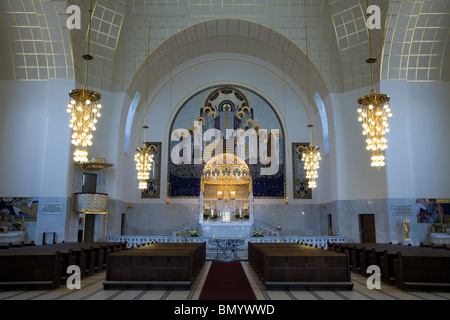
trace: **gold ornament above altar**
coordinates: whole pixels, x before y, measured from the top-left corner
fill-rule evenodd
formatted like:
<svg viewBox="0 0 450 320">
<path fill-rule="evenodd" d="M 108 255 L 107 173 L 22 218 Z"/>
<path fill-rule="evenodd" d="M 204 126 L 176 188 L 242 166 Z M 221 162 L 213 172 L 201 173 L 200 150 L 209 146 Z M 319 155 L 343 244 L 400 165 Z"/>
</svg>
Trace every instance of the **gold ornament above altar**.
<svg viewBox="0 0 450 320">
<path fill-rule="evenodd" d="M 224 198 L 248 198 L 249 192 L 252 192 L 252 181 L 249 168 L 243 159 L 232 154 L 227 153 L 223 153 L 212 158 L 207 162 L 203 170 L 201 185 L 201 192 L 205 192 L 205 197 Z"/>
<path fill-rule="evenodd" d="M 247 165 L 244 160 L 237 156 L 228 153 L 224 153 L 216 156 L 210 159 L 206 164 L 203 171 L 202 176 L 202 182 L 216 182 L 225 183 L 229 182 L 234 183 L 244 182 L 247 183 L 251 180 L 250 171 Z"/>
</svg>

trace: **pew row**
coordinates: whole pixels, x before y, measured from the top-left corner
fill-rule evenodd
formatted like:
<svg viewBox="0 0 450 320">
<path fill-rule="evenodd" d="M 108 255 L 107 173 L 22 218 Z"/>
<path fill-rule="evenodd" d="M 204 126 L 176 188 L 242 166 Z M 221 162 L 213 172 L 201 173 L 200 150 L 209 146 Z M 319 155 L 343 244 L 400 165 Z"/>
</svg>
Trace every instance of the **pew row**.
<svg viewBox="0 0 450 320">
<path fill-rule="evenodd" d="M 61 285 L 61 281 L 63 268 L 63 260 L 59 251 L 53 252 L 31 252 L 20 249 L 18 250 L 10 249 L 7 255 L 0 255 L 0 289 L 4 290 L 24 288 L 28 290 L 37 289 L 54 289 Z"/>
<path fill-rule="evenodd" d="M 204 264 L 206 260 L 206 242 L 200 243 L 159 243 L 142 246 L 115 253 L 110 254 L 107 261 L 105 281 L 103 282 L 104 289 L 139 289 L 143 288 L 152 289 L 166 288 L 179 289 L 190 289 Z"/>
<path fill-rule="evenodd" d="M 351 270 L 356 273 L 367 276 L 366 272 L 368 265 L 376 265 L 380 267 L 381 277 L 383 283 L 394 286 L 404 290 L 417 289 L 421 289 L 430 290 L 434 289 L 445 290 L 450 286 L 450 280 L 448 274 L 450 271 L 448 259 L 450 258 L 450 252 L 446 246 L 415 246 L 387 243 L 345 243 L 343 244 L 331 244 L 327 249 L 338 252 L 347 252 L 350 258 Z"/>
<path fill-rule="evenodd" d="M 437 251 L 433 250 L 428 252 L 409 251 L 399 252 L 397 253 L 397 257 L 394 261 L 394 269 L 397 288 L 405 290 L 419 289 L 428 290 L 441 290 L 450 291 L 450 254 L 447 250 L 443 251 Z"/>
<path fill-rule="evenodd" d="M 75 265 L 80 268 L 80 276 L 82 279 L 86 276 L 92 275 L 95 270 L 99 271 L 105 268 L 106 264 L 106 255 L 126 248 L 126 243 L 111 243 L 103 242 L 81 243 L 76 242 L 72 243 L 64 243 L 14 247 L 10 247 L 4 250 L 0 250 L 0 288 L 7 290 L 18 288 L 29 290 L 36 289 L 52 289 L 66 283 L 68 277 L 67 270 L 68 266 Z"/>
<path fill-rule="evenodd" d="M 291 287 L 303 287 L 344 288 L 351 290 L 353 286 L 351 279 L 347 254 L 330 251 L 312 247 L 307 245 L 299 244 L 267 243 L 256 243 L 248 242 L 249 258 L 249 262 L 262 283 L 267 290 Z"/>
</svg>

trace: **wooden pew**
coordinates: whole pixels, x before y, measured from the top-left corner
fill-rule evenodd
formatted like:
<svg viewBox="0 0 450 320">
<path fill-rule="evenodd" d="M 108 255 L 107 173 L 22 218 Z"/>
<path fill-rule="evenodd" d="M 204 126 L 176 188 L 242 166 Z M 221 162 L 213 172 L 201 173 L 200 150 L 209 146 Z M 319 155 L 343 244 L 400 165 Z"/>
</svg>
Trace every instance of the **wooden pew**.
<svg viewBox="0 0 450 320">
<path fill-rule="evenodd" d="M 312 247 L 298 244 L 269 243 L 253 243 L 249 242 L 249 262 L 251 257 L 252 262 L 251 264 L 255 271 L 259 276 L 266 289 L 293 287 L 324 287 L 328 288 L 337 287 L 352 289 L 353 287 L 351 280 L 347 254 Z"/>
<path fill-rule="evenodd" d="M 397 287 L 404 290 L 416 289 L 435 290 L 443 290 L 450 291 L 450 252 L 446 250 L 432 250 L 430 251 L 399 251 L 396 259 L 394 259 L 395 282 Z"/>
<path fill-rule="evenodd" d="M 93 251 L 83 243 L 73 242 L 75 243 L 64 243 L 48 244 L 40 246 L 35 247 L 37 251 L 45 250 L 48 252 L 54 251 L 58 251 L 61 253 L 63 260 L 63 264 L 64 276 L 66 273 L 67 267 L 70 265 L 76 265 L 80 267 L 81 277 L 83 278 L 87 275 L 91 275 L 94 273 L 89 270 L 94 261 Z M 63 283 L 65 280 L 63 278 Z"/>
<path fill-rule="evenodd" d="M 248 257 L 249 263 L 253 268 L 261 281 L 264 273 L 263 268 L 264 268 L 263 257 L 265 248 L 292 248 L 297 249 L 301 248 L 310 247 L 304 244 L 282 243 L 256 243 L 248 242 Z"/>
<path fill-rule="evenodd" d="M 103 284 L 105 289 L 155 288 L 190 288 L 204 263 L 206 256 L 206 242 L 200 243 L 175 243 L 151 244 L 135 248 L 112 253 L 108 255 L 105 280 Z"/>
<path fill-rule="evenodd" d="M 67 242 L 59 244 L 51 244 L 46 246 L 56 248 L 60 248 L 60 250 L 70 248 L 79 256 L 79 251 L 83 248 L 85 256 L 85 261 L 79 260 L 80 264 L 76 264 L 80 266 L 83 275 L 90 276 L 105 269 L 106 267 L 106 255 L 113 251 L 117 252 L 123 249 L 123 243 L 117 242 Z"/>
<path fill-rule="evenodd" d="M 349 258 L 350 267 L 351 271 L 359 274 L 366 275 L 366 271 L 368 266 L 374 264 L 378 264 L 374 262 L 376 257 L 372 257 L 374 248 L 392 249 L 393 248 L 397 249 L 403 247 L 408 247 L 400 245 L 389 243 L 344 243 L 346 244 L 341 244 L 342 252 L 348 252 Z"/>
<path fill-rule="evenodd" d="M 7 249 L 12 248 L 13 243 L 11 242 L 0 242 L 0 249 Z"/>
<path fill-rule="evenodd" d="M 59 251 L 53 252 L 31 252 L 21 248 L 11 248 L 11 249 L 0 252 L 0 289 L 10 290 L 18 288 L 23 289 L 53 289 L 61 285 L 63 259 L 61 257 Z"/>
<path fill-rule="evenodd" d="M 40 245 L 33 244 L 13 247 L 8 243 L 8 249 L 4 250 L 0 250 L 0 287 L 4 288 L 19 287 L 24 287 L 28 289 L 35 288 L 53 288 L 65 283 L 68 276 L 67 269 L 69 265 L 76 265 L 80 267 L 81 273 L 80 275 L 82 279 L 87 275 L 91 275 L 95 270 L 99 271 L 103 268 L 105 263 L 104 256 L 107 252 L 108 248 L 119 251 L 126 247 L 126 243 L 85 243 L 74 242 L 72 243 L 63 243 Z"/>
<path fill-rule="evenodd" d="M 389 284 L 394 284 L 395 279 L 393 261 L 396 256 L 398 251 L 425 250 L 431 250 L 431 247 L 419 246 L 420 247 L 406 245 L 387 243 L 352 243 L 347 245 L 349 249 L 350 260 L 352 267 L 352 271 L 367 276 L 366 271 L 368 266 L 372 265 L 376 265 L 380 267 L 383 282 Z"/>
<path fill-rule="evenodd" d="M 380 266 L 381 271 L 382 281 L 387 284 L 391 285 L 395 285 L 396 277 L 394 267 L 394 260 L 397 258 L 398 252 L 416 252 L 420 254 L 428 254 L 428 252 L 439 252 L 442 250 L 434 249 L 434 250 L 429 247 L 408 247 L 404 246 L 403 248 L 382 249 L 382 248 L 377 249 L 377 257 L 380 251 L 383 251 L 382 255 L 379 256 L 379 262 L 376 264 Z"/>
</svg>

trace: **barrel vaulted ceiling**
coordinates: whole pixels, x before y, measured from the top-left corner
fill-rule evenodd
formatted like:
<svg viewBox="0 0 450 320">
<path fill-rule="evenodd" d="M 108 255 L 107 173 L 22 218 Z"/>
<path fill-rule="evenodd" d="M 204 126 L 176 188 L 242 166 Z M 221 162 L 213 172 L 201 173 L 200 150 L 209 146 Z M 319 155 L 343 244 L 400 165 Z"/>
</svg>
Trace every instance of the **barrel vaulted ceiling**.
<svg viewBox="0 0 450 320">
<path fill-rule="evenodd" d="M 242 53 L 269 61 L 296 77 L 295 72 L 304 72 L 305 68 L 290 68 L 287 64 L 304 63 L 294 51 L 309 52 L 309 57 L 322 77 L 321 81 L 326 88 L 322 92 L 343 92 L 371 85 L 370 70 L 365 61 L 369 56 L 369 38 L 365 24 L 367 0 L 170 0 L 95 0 L 93 13 L 90 52 L 95 58 L 89 65 L 88 86 L 115 92 L 127 91 L 131 81 L 150 53 L 159 55 L 155 59 L 166 65 L 159 67 L 159 78 L 166 70 L 168 61 L 172 67 L 196 56 L 220 51 Z M 90 0 L 1 0 L 0 5 L 0 80 L 15 80 L 75 79 L 84 84 L 85 64 L 81 57 L 86 50 Z M 376 80 L 450 81 L 449 57 L 450 5 L 448 0 L 369 0 L 369 4 L 377 4 L 381 9 L 382 29 L 371 31 L 373 52 L 378 61 L 376 65 Z M 69 30 L 66 26 L 67 15 L 66 8 L 70 5 L 78 5 L 81 10 L 81 30 Z M 306 38 L 311 46 L 306 50 Z"/>
</svg>

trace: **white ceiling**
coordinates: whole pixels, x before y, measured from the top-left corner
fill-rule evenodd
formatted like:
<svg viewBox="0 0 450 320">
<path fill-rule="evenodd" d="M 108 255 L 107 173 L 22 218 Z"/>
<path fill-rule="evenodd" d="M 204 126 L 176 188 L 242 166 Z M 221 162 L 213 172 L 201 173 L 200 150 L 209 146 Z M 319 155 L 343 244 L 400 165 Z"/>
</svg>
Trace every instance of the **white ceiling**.
<svg viewBox="0 0 450 320">
<path fill-rule="evenodd" d="M 175 65 L 193 57 L 219 50 L 253 55 L 268 61 L 279 67 L 283 57 L 290 57 L 293 68 L 303 66 L 300 51 L 306 52 L 306 23 L 310 48 L 308 54 L 323 79 L 317 79 L 317 87 L 326 92 L 342 92 L 368 86 L 370 82 L 370 70 L 365 61 L 369 56 L 368 32 L 363 21 L 368 0 L 224 0 L 220 1 L 202 0 L 96 0 L 94 4 L 90 52 L 95 58 L 89 65 L 89 86 L 110 91 L 126 91 L 136 73 L 148 56 L 157 53 L 164 59 L 164 51 L 173 52 Z M 17 80 L 75 79 L 84 84 L 85 63 L 81 57 L 86 50 L 90 0 L 1 0 L 0 7 L 0 79 Z M 382 10 L 383 30 L 371 31 L 374 54 L 377 58 L 376 79 L 423 81 L 450 81 L 448 40 L 450 32 L 449 0 L 369 0 L 370 4 L 378 4 Z M 79 5 L 82 13 L 82 29 L 69 31 L 66 26 L 66 8 L 68 4 Z M 158 73 L 168 72 L 167 67 L 159 68 Z M 282 55 L 288 49 L 292 54 Z"/>
</svg>

